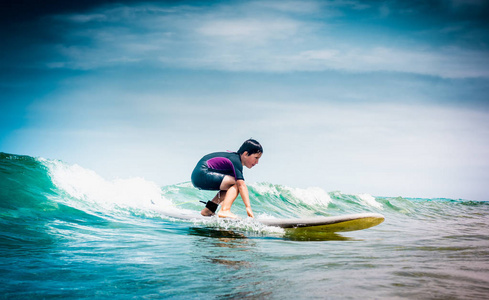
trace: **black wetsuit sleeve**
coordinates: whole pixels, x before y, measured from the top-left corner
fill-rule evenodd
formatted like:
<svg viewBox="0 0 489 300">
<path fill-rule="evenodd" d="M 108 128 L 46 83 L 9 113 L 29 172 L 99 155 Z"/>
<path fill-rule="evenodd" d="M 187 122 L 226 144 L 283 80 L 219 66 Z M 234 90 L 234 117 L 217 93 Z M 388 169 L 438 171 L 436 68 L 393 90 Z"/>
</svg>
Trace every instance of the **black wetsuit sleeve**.
<svg viewBox="0 0 489 300">
<path fill-rule="evenodd" d="M 243 167 L 239 154 L 235 153 L 232 153 L 236 155 L 231 160 L 233 164 L 235 171 L 235 179 L 238 180 L 244 180 L 243 171 Z"/>
</svg>

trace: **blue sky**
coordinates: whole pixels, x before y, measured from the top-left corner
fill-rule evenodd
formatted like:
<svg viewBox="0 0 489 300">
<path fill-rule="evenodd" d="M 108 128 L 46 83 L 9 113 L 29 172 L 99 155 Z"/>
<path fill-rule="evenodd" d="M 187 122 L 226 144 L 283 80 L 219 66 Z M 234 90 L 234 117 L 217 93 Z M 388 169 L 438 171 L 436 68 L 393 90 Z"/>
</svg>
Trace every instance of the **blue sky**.
<svg viewBox="0 0 489 300">
<path fill-rule="evenodd" d="M 162 185 L 188 181 L 192 168 L 201 156 L 211 151 L 236 150 L 245 139 L 253 136 L 263 144 L 265 152 L 259 166 L 244 172 L 248 182 L 268 182 L 296 187 L 320 187 L 328 191 L 339 190 L 346 193 L 367 193 L 379 196 L 440 197 L 488 200 L 489 156 L 489 1 L 146 1 L 86 1 L 82 3 L 51 0 L 40 4 L 26 0 L 7 3 L 2 13 L 0 72 L 0 151 L 62 160 L 94 170 L 106 178 L 143 177 Z"/>
</svg>

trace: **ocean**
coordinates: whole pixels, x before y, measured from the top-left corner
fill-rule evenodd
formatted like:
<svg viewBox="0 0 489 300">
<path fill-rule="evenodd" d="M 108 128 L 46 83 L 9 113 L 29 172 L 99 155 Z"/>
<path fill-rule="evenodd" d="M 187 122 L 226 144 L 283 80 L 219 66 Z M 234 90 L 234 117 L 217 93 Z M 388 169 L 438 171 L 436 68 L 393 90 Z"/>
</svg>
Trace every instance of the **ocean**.
<svg viewBox="0 0 489 300">
<path fill-rule="evenodd" d="M 311 239 L 290 237 L 283 229 L 266 226 L 248 218 L 241 199 L 237 199 L 232 211 L 244 218 L 238 222 L 227 222 L 217 219 L 183 221 L 168 216 L 203 209 L 199 200 L 208 201 L 215 193 L 195 189 L 189 182 L 161 186 L 141 178 L 109 180 L 82 166 L 42 158 L 0 153 L 0 298 L 7 299 L 256 299 L 487 299 L 489 294 L 489 202 L 458 199 L 427 199 L 350 194 L 313 187 L 299 188 L 267 183 L 251 183 L 249 187 L 253 210 L 257 218 L 290 218 L 338 215 L 367 212 L 379 213 L 385 216 L 384 223 L 365 230 L 315 236 Z"/>
</svg>

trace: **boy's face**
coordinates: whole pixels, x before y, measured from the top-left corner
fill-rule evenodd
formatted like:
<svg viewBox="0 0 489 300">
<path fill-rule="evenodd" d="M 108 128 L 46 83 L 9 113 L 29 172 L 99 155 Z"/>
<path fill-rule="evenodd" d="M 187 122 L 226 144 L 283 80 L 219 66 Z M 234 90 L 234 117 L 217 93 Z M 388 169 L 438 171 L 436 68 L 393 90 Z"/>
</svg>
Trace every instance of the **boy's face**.
<svg viewBox="0 0 489 300">
<path fill-rule="evenodd" d="M 245 151 L 241 156 L 241 160 L 244 166 L 245 166 L 250 169 L 257 164 L 258 164 L 260 157 L 261 159 L 262 153 L 257 153 L 249 155 L 247 151 Z"/>
</svg>

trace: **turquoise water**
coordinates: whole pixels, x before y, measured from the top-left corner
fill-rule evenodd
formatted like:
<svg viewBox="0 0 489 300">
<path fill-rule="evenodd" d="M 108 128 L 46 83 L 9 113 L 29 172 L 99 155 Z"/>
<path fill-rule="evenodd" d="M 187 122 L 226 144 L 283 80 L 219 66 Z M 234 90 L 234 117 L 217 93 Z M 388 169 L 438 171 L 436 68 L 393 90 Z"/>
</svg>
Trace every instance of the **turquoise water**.
<svg viewBox="0 0 489 300">
<path fill-rule="evenodd" d="M 112 296 L 121 299 L 226 299 L 231 298 L 294 299 L 486 299 L 489 294 L 489 202 L 452 199 L 414 199 L 372 196 L 367 194 L 351 195 L 314 188 L 302 189 L 265 183 L 250 184 L 250 193 L 256 218 L 329 216 L 365 212 L 382 213 L 386 218 L 385 222 L 370 229 L 320 237 L 313 241 L 291 239 L 282 229 L 265 226 L 251 220 L 229 223 L 214 218 L 204 221 L 180 221 L 164 215 L 199 210 L 203 207 L 197 200 L 206 200 L 213 196 L 211 192 L 199 191 L 184 183 L 161 187 L 140 178 L 110 181 L 85 168 L 57 161 L 0 153 L 0 283 L 0 297 L 7 299 L 105 299 Z M 246 215 L 242 201 L 237 201 L 232 210 L 242 216 Z"/>
</svg>

